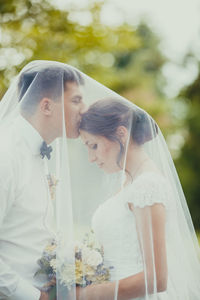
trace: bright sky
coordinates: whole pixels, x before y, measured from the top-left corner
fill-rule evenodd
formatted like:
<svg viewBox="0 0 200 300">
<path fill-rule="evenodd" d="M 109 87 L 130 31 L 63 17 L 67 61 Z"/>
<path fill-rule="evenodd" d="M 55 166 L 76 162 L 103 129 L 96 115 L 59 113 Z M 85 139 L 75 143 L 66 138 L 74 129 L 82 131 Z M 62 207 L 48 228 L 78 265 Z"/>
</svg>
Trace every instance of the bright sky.
<svg viewBox="0 0 200 300">
<path fill-rule="evenodd" d="M 163 72 L 167 79 L 168 83 L 166 89 L 166 93 L 170 96 L 176 95 L 181 87 L 190 83 L 194 79 L 197 74 L 197 63 L 191 60 L 189 64 L 183 68 L 180 65 L 186 52 L 192 51 L 200 60 L 200 0 L 106 0 L 102 15 L 102 21 L 109 25 L 117 25 L 121 23 L 125 20 L 133 25 L 137 25 L 142 16 L 145 18 L 150 26 L 160 37 L 162 41 L 161 45 L 160 45 L 162 52 L 172 61 L 163 67 Z M 78 8 L 83 9 L 88 3 L 94 0 L 57 0 L 56 2 L 62 6 L 69 7 L 71 3 Z M 84 14 L 81 21 L 81 15 L 77 15 L 79 21 L 86 24 L 90 19 L 90 15 Z"/>
<path fill-rule="evenodd" d="M 145 17 L 149 24 L 155 32 L 157 32 L 162 39 L 161 48 L 164 54 L 170 59 L 171 63 L 166 64 L 163 70 L 163 72 L 167 79 L 166 93 L 170 96 L 175 96 L 181 87 L 191 82 L 197 74 L 197 63 L 191 60 L 189 64 L 183 68 L 180 65 L 186 52 L 193 51 L 200 59 L 200 0 L 119 0 L 109 0 L 108 6 L 110 11 L 106 16 L 110 16 L 113 10 L 113 15 L 112 19 L 114 20 L 114 12 L 116 12 L 116 20 L 120 10 L 122 12 L 125 18 L 129 23 L 137 24 L 141 17 Z M 112 10 L 111 6 L 116 8 Z"/>
</svg>

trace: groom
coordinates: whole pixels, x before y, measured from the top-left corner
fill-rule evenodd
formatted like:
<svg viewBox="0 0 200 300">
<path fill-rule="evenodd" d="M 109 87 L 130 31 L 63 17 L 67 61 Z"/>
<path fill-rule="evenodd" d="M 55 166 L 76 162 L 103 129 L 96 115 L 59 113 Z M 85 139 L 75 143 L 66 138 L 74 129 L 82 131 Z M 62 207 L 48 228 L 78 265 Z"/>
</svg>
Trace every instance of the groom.
<svg viewBox="0 0 200 300">
<path fill-rule="evenodd" d="M 30 68 L 21 74 L 18 85 L 18 97 L 20 108 L 20 113 L 11 123 L 8 127 L 0 130 L 1 145 L 0 150 L 0 269 L 0 299 L 17 300 L 48 300 L 48 294 L 39 291 L 34 285 L 33 277 L 37 269 L 37 260 L 41 257 L 44 247 L 55 237 L 53 208 L 50 199 L 45 174 L 44 155 L 50 158 L 51 150 L 47 145 L 63 134 L 63 126 L 68 138 L 76 138 L 80 135 L 78 129 L 84 107 L 81 88 L 84 83 L 80 73 L 70 68 L 59 65 L 43 65 L 40 69 Z M 63 115 L 65 120 L 64 127 L 62 121 Z"/>
</svg>

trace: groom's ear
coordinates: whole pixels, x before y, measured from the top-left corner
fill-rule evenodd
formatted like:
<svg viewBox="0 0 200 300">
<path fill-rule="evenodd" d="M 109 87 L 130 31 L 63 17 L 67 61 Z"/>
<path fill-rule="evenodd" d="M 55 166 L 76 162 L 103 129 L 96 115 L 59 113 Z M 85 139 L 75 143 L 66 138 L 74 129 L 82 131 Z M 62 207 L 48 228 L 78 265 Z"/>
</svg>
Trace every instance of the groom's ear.
<svg viewBox="0 0 200 300">
<path fill-rule="evenodd" d="M 42 98 L 42 100 L 41 100 L 39 105 L 40 107 L 41 112 L 45 115 L 48 116 L 50 116 L 52 114 L 53 108 L 53 101 L 51 99 L 44 97 L 46 98 Z"/>
</svg>

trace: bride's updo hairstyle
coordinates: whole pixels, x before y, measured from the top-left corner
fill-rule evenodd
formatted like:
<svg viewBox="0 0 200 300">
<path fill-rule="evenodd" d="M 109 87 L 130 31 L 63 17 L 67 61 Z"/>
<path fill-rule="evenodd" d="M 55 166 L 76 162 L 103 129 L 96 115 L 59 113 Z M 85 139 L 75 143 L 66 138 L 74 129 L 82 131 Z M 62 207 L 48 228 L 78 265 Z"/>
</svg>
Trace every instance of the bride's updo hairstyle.
<svg viewBox="0 0 200 300">
<path fill-rule="evenodd" d="M 87 111 L 83 114 L 79 129 L 87 132 L 91 134 L 96 135 L 102 136 L 112 141 L 118 142 L 120 146 L 120 152 L 117 161 L 118 165 L 119 164 L 125 149 L 117 133 L 117 129 L 119 126 L 123 126 L 130 130 L 131 138 L 136 144 L 141 145 L 151 140 L 156 136 L 158 132 L 158 128 L 155 122 L 147 113 L 142 110 L 130 108 L 128 104 L 122 103 L 122 101 L 115 98 L 105 98 L 107 99 L 99 100 L 91 105 Z"/>
</svg>

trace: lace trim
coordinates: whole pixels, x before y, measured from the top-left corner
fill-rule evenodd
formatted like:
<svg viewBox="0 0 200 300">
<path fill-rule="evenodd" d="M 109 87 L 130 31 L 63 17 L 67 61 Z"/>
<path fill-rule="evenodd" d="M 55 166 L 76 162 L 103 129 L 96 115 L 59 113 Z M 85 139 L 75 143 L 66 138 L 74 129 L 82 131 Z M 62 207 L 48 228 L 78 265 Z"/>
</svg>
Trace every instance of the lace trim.
<svg viewBox="0 0 200 300">
<path fill-rule="evenodd" d="M 157 203 L 161 203 L 166 206 L 168 206 L 169 202 L 169 186 L 166 180 L 158 175 L 157 174 L 154 178 L 153 176 L 149 174 L 145 174 L 135 181 L 132 185 L 128 187 L 125 199 L 127 206 L 127 203 L 131 203 L 136 207 L 144 208 L 146 206 L 151 206 Z"/>
</svg>

